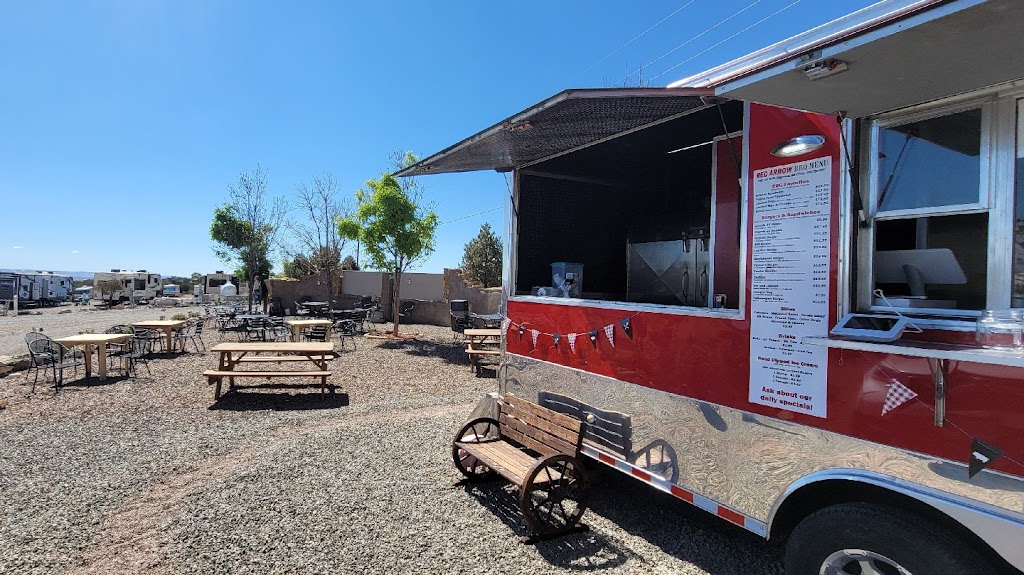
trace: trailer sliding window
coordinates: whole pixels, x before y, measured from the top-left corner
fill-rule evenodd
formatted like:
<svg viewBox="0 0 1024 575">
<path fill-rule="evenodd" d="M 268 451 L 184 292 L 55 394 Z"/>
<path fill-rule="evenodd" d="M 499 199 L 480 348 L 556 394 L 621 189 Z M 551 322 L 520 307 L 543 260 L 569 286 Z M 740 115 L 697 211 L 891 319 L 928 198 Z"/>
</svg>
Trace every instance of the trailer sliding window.
<svg viewBox="0 0 1024 575">
<path fill-rule="evenodd" d="M 740 302 L 740 211 L 742 202 L 737 161 L 742 155 L 743 104 L 730 101 L 717 110 L 714 106 L 521 169 L 517 173 L 518 236 L 516 242 L 515 295 L 552 297 L 708 309 L 737 310 Z M 582 269 L 579 293 L 559 282 L 566 270 Z"/>
<path fill-rule="evenodd" d="M 883 115 L 865 122 L 868 135 L 864 152 L 872 227 L 859 235 L 859 300 L 861 309 L 885 310 L 889 305 L 873 292 L 881 288 L 888 303 L 908 313 L 965 319 L 977 315 L 978 310 L 1024 307 L 1024 262 L 1024 256 L 1016 246 L 1024 237 L 1024 202 L 1015 199 L 1014 189 L 1021 181 L 1020 145 L 1014 137 L 1021 123 L 1017 96 L 991 92 Z"/>
</svg>

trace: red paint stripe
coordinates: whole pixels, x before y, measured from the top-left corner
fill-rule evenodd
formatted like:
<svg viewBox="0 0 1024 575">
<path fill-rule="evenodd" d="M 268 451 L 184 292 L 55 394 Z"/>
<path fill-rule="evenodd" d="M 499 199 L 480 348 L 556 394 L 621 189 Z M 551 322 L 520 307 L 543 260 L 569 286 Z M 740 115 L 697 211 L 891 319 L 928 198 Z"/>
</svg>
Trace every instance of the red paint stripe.
<svg viewBox="0 0 1024 575">
<path fill-rule="evenodd" d="M 598 457 L 601 462 L 614 466 L 615 464 L 615 459 L 602 453 L 598 453 Z"/>
<path fill-rule="evenodd" d="M 745 525 L 745 519 L 743 515 L 732 510 L 719 505 L 717 509 L 717 515 L 742 527 Z"/>
<path fill-rule="evenodd" d="M 632 475 L 636 476 L 644 481 L 649 482 L 652 476 L 648 473 L 636 468 L 632 468 L 631 471 Z"/>
<path fill-rule="evenodd" d="M 693 494 L 685 490 L 680 488 L 675 485 L 671 485 L 671 493 L 675 496 L 684 500 L 692 504 L 694 500 Z"/>
</svg>

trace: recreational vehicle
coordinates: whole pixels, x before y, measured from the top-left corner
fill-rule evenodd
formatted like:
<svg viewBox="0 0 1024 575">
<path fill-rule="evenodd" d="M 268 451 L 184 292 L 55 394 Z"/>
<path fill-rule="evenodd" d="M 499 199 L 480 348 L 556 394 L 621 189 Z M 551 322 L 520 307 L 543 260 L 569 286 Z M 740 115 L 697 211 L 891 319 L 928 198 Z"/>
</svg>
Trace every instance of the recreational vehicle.
<svg viewBox="0 0 1024 575">
<path fill-rule="evenodd" d="M 16 292 L 18 297 L 20 307 L 51 306 L 68 301 L 73 290 L 73 277 L 50 272 L 35 271 L 33 272 L 15 272 L 0 274 L 0 301 L 12 301 Z"/>
<path fill-rule="evenodd" d="M 1024 351 L 1020 329 L 1024 299 L 1024 57 L 1024 2 L 1017 0 L 887 0 L 666 88 L 567 90 L 397 173 L 401 176 L 479 170 L 511 173 L 513 185 L 508 213 L 499 391 L 590 420 L 581 454 L 767 539 L 786 541 L 786 573 L 995 573 L 1024 567 Z"/>
<path fill-rule="evenodd" d="M 202 284 L 205 294 L 212 295 L 220 295 L 220 287 L 230 282 L 237 287 L 239 284 L 238 278 L 232 274 L 225 273 L 219 270 L 215 272 L 204 276 L 203 275 Z"/>
<path fill-rule="evenodd" d="M 131 301 L 138 302 L 151 300 L 162 294 L 161 278 L 160 274 L 152 274 L 144 270 L 133 271 L 127 270 L 113 269 L 109 272 L 96 272 L 93 279 L 94 297 L 106 301 Z M 116 282 L 116 289 L 105 290 L 104 282 Z"/>
</svg>

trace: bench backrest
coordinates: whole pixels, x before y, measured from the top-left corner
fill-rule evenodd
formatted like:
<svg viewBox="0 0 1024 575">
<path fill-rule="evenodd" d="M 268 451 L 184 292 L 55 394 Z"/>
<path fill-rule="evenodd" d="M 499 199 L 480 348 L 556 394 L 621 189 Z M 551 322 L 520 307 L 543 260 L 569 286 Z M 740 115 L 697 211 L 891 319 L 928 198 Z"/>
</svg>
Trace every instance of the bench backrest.
<svg viewBox="0 0 1024 575">
<path fill-rule="evenodd" d="M 589 415 L 593 415 L 593 420 L 586 423 L 585 438 L 590 441 L 628 459 L 632 458 L 632 432 L 631 417 L 624 413 L 600 409 L 584 403 L 574 398 L 548 391 L 541 391 L 538 395 L 538 401 L 540 405 L 561 413 L 567 414 L 582 420 Z"/>
<path fill-rule="evenodd" d="M 499 418 L 501 435 L 545 456 L 563 454 L 578 456 L 581 445 L 581 436 L 586 427 L 582 420 L 550 410 L 507 393 L 499 405 Z"/>
</svg>

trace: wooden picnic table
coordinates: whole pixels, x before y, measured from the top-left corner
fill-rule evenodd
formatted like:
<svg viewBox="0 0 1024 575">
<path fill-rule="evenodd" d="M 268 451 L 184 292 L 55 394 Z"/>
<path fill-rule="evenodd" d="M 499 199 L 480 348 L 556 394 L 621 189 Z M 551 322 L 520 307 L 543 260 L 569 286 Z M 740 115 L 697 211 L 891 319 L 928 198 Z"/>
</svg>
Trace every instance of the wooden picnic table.
<svg viewBox="0 0 1024 575">
<path fill-rule="evenodd" d="M 327 362 L 335 359 L 333 342 L 225 342 L 212 347 L 211 351 L 219 354 L 218 366 L 217 370 L 207 370 L 202 373 L 210 382 L 216 384 L 214 400 L 221 396 L 221 383 L 223 378 L 228 378 L 229 390 L 235 388 L 235 378 L 250 377 L 265 378 L 290 377 L 320 377 L 322 394 L 327 388 L 326 380 L 332 374 L 327 369 Z M 283 371 L 275 371 L 259 369 L 236 369 L 242 365 L 251 365 L 258 366 L 273 363 L 279 364 L 292 362 L 311 362 L 315 369 L 303 369 Z"/>
<path fill-rule="evenodd" d="M 173 349 L 173 333 L 178 330 L 187 323 L 187 320 L 148 320 L 134 323 L 133 322 L 132 327 L 147 329 L 157 329 L 164 332 L 166 340 L 166 348 L 169 352 Z"/>
<path fill-rule="evenodd" d="M 463 331 L 466 344 L 466 351 L 469 361 L 471 371 L 475 371 L 477 366 L 478 361 L 481 356 L 500 356 L 501 329 L 491 328 L 478 329 L 472 328 L 468 328 Z"/>
<path fill-rule="evenodd" d="M 106 379 L 107 371 L 107 345 L 113 343 L 121 343 L 131 338 L 132 334 L 105 334 L 88 333 L 56 339 L 54 341 L 66 347 L 79 346 L 83 348 L 85 356 L 85 370 L 87 379 L 91 377 L 91 357 L 94 349 L 96 350 L 98 359 L 98 377 L 101 381 Z"/>
<path fill-rule="evenodd" d="M 301 338 L 301 333 L 304 328 L 314 326 L 323 326 L 327 328 L 327 339 L 330 340 L 332 322 L 327 319 L 286 319 L 284 323 L 290 327 L 292 335 L 292 342 L 298 342 Z"/>
</svg>

